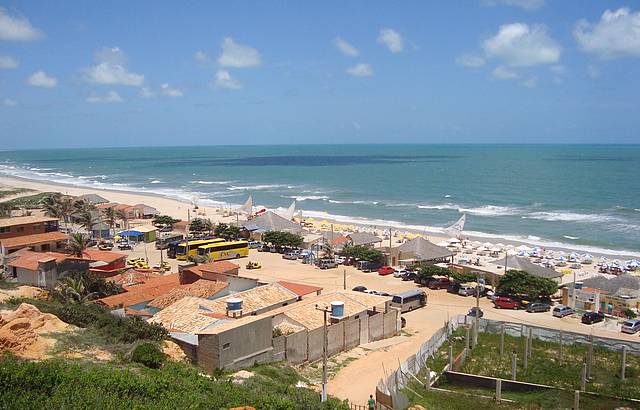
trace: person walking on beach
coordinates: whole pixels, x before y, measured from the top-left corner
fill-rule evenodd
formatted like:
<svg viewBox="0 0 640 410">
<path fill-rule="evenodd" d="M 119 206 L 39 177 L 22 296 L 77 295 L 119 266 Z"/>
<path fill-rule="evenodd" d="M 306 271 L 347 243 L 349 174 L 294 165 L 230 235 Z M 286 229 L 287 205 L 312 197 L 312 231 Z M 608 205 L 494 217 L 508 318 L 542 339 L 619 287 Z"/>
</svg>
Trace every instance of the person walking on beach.
<svg viewBox="0 0 640 410">
<path fill-rule="evenodd" d="M 375 407 L 376 403 L 374 397 L 373 399 L 373 395 L 370 395 L 370 397 L 367 403 L 368 407 L 368 410 L 375 410 Z"/>
</svg>

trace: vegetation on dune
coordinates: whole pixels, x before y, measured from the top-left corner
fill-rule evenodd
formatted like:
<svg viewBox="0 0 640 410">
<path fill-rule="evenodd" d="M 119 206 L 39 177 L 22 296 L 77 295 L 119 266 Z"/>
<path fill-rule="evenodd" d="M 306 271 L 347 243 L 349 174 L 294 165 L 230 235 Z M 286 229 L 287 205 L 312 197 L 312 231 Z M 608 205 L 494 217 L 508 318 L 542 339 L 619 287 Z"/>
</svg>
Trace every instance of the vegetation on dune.
<svg viewBox="0 0 640 410">
<path fill-rule="evenodd" d="M 63 303 L 57 300 L 42 300 L 27 298 L 11 298 L 3 302 L 13 308 L 22 303 L 27 303 L 36 306 L 40 311 L 53 314 L 65 322 L 91 331 L 108 343 L 131 343 L 141 340 L 163 340 L 166 336 L 166 331 L 161 325 L 151 324 L 135 316 L 119 317 L 111 314 L 107 308 L 93 303 L 86 304 L 78 303 Z"/>
<path fill-rule="evenodd" d="M 63 278 L 59 280 L 54 290 L 51 294 L 53 299 L 63 304 L 78 303 L 85 303 L 92 300 L 101 298 L 121 293 L 123 291 L 121 286 L 113 282 L 109 282 L 91 272 L 73 272 L 68 274 Z"/>
<path fill-rule="evenodd" d="M 287 410 L 301 409 L 316 410 L 348 410 L 348 405 L 335 399 L 322 404 L 318 393 L 305 388 L 295 387 L 300 377 L 290 368 L 280 368 L 273 366 L 259 366 L 253 369 L 255 376 L 245 380 L 243 384 L 234 384 L 225 377 L 214 379 L 204 375 L 200 370 L 188 365 L 173 363 L 167 363 L 158 369 L 133 366 L 119 367 L 111 365 L 64 361 L 59 359 L 39 362 L 28 362 L 6 354 L 0 362 L 0 395 L 4 408 L 12 409 L 85 408 L 105 409 L 110 408 L 167 409 L 183 408 L 200 409 L 227 409 L 231 407 L 250 405 L 258 409 Z"/>
<path fill-rule="evenodd" d="M 25 188 L 4 188 L 0 189 L 0 199 L 19 194 L 28 192 L 32 192 L 33 190 Z"/>
<path fill-rule="evenodd" d="M 144 342 L 135 347 L 131 355 L 131 359 L 133 362 L 141 364 L 149 368 L 158 369 L 166 362 L 166 356 L 156 343 Z"/>
<path fill-rule="evenodd" d="M 36 209 L 42 207 L 42 202 L 45 198 L 61 194 L 54 192 L 43 192 L 37 194 L 19 197 L 3 202 L 3 204 L 11 209 L 19 209 L 23 208 L 28 209 Z"/>
</svg>

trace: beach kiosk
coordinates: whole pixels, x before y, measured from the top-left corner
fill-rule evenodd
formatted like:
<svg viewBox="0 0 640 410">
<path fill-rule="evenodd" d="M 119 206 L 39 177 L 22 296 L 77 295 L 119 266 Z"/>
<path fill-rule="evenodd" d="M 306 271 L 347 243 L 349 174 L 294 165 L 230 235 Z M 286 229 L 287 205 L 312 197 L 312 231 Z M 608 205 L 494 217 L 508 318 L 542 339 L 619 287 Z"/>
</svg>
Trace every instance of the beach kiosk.
<svg viewBox="0 0 640 410">
<path fill-rule="evenodd" d="M 156 238 L 157 228 L 150 226 L 138 226 L 120 232 L 119 231 L 117 235 L 121 237 L 126 238 L 130 241 L 135 242 L 147 242 L 145 243 L 155 242 Z"/>
</svg>

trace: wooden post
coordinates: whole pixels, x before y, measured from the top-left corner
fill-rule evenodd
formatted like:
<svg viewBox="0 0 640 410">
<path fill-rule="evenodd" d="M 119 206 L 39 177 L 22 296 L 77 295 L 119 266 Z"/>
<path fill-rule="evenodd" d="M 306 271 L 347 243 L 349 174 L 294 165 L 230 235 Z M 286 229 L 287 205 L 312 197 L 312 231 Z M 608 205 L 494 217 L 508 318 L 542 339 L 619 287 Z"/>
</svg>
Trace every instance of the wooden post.
<svg viewBox="0 0 640 410">
<path fill-rule="evenodd" d="M 532 355 L 532 339 L 533 341 L 532 332 L 532 328 L 529 328 L 528 337 L 528 342 L 529 344 L 528 349 L 528 353 L 529 359 Z"/>
<path fill-rule="evenodd" d="M 529 347 L 529 337 L 527 336 L 525 336 L 525 342 L 524 361 L 524 369 L 526 370 L 528 367 Z"/>
<path fill-rule="evenodd" d="M 622 380 L 625 380 L 626 365 L 627 347 L 625 344 L 622 348 L 621 367 L 621 371 L 620 376 Z"/>
<path fill-rule="evenodd" d="M 449 371 L 454 371 L 453 366 L 454 362 L 453 351 L 453 346 L 451 345 L 449 345 Z"/>
<path fill-rule="evenodd" d="M 465 345 L 465 347 L 468 351 L 470 347 L 470 328 L 468 325 L 466 328 Z"/>
<path fill-rule="evenodd" d="M 430 389 L 431 377 L 431 371 L 429 367 L 427 367 L 426 370 L 426 382 L 425 389 L 428 390 Z"/>
<path fill-rule="evenodd" d="M 521 337 L 524 337 L 525 332 L 524 329 L 525 328 L 523 323 L 522 325 L 521 323 L 520 329 L 521 333 Z"/>
<path fill-rule="evenodd" d="M 561 365 L 563 361 L 563 334 L 561 330 L 559 333 L 559 361 Z"/>
<path fill-rule="evenodd" d="M 590 342 L 588 348 L 588 352 L 587 371 L 587 375 L 586 373 L 587 378 L 591 378 L 592 363 L 593 357 L 593 335 L 590 335 Z"/>
<path fill-rule="evenodd" d="M 581 391 L 586 391 L 587 370 L 587 363 L 583 363 L 583 366 L 581 376 Z"/>
<path fill-rule="evenodd" d="M 503 321 L 501 330 L 500 347 L 500 355 L 502 358 L 504 351 L 504 344 L 505 328 L 505 324 Z"/>
<path fill-rule="evenodd" d="M 578 390 L 577 389 L 574 393 L 574 405 L 573 409 L 575 410 L 579 410 L 580 395 L 580 391 Z"/>
<path fill-rule="evenodd" d="M 501 395 L 502 385 L 502 381 L 501 379 L 497 379 L 496 382 L 496 394 L 495 398 L 498 403 L 501 402 Z"/>
<path fill-rule="evenodd" d="M 517 375 L 517 355 L 518 354 L 514 353 L 512 355 L 512 380 L 514 380 L 515 382 Z"/>
</svg>

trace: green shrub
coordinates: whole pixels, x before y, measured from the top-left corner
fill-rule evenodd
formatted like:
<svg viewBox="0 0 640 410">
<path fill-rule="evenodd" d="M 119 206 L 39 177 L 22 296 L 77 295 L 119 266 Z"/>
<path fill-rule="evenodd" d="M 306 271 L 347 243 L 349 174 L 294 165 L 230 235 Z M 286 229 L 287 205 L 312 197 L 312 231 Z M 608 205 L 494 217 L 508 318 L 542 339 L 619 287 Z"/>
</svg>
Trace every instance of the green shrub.
<svg viewBox="0 0 640 410">
<path fill-rule="evenodd" d="M 149 342 L 145 342 L 138 345 L 133 351 L 130 359 L 134 362 L 142 364 L 147 367 L 155 369 L 159 369 L 164 363 L 166 359 L 165 355 L 157 344 Z"/>
<path fill-rule="evenodd" d="M 108 309 L 96 304 L 63 304 L 57 301 L 48 301 L 25 298 L 11 298 L 4 303 L 15 306 L 21 303 L 28 303 L 37 307 L 40 311 L 56 315 L 60 320 L 79 327 L 91 329 L 110 342 L 131 343 L 141 340 L 163 340 L 167 334 L 166 330 L 158 324 L 150 324 L 137 317 L 119 317 L 110 313 Z"/>
</svg>

